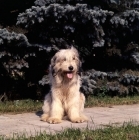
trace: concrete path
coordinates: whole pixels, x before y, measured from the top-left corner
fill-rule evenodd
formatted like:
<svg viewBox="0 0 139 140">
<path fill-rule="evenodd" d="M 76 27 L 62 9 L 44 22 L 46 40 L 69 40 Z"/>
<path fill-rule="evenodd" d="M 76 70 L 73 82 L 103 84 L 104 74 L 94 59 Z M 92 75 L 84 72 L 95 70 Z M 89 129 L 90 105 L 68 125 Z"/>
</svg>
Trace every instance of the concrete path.
<svg viewBox="0 0 139 140">
<path fill-rule="evenodd" d="M 84 128 L 88 127 L 92 129 L 98 128 L 99 127 L 106 126 L 110 124 L 122 124 L 123 122 L 132 121 L 138 121 L 139 123 L 139 105 L 121 105 L 123 106 L 104 107 L 100 107 L 86 108 L 85 110 L 85 114 L 90 118 L 89 122 L 79 123 L 72 123 L 68 121 L 64 120 L 62 123 L 58 124 L 49 124 L 45 122 L 40 121 L 40 113 L 29 113 L 12 115 L 8 114 L 0 115 L 0 135 L 3 135 L 7 137 L 11 136 L 14 133 L 21 133 L 21 134 L 25 132 L 28 135 L 33 135 L 41 131 L 41 132 L 45 131 L 49 133 L 58 132 L 66 128 L 72 128 L 70 127 L 79 128 Z"/>
</svg>

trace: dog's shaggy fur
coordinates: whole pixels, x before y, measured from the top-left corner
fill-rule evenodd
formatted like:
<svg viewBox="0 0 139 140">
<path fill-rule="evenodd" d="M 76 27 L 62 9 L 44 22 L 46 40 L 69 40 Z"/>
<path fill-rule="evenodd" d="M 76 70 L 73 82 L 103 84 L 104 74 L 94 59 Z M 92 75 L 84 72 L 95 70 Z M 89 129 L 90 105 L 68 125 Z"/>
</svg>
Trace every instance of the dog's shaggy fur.
<svg viewBox="0 0 139 140">
<path fill-rule="evenodd" d="M 41 116 L 41 120 L 50 123 L 59 123 L 65 118 L 70 120 L 71 122 L 78 123 L 82 122 L 87 121 L 87 117 L 82 114 L 84 108 L 85 98 L 83 94 L 79 92 L 80 85 L 80 81 L 79 70 L 81 63 L 79 59 L 79 55 L 76 49 L 72 47 L 73 48 L 67 49 L 63 49 L 57 52 L 51 60 L 51 63 L 49 71 L 50 77 L 51 88 L 51 92 L 46 95 L 42 109 L 43 109 L 43 115 Z"/>
</svg>

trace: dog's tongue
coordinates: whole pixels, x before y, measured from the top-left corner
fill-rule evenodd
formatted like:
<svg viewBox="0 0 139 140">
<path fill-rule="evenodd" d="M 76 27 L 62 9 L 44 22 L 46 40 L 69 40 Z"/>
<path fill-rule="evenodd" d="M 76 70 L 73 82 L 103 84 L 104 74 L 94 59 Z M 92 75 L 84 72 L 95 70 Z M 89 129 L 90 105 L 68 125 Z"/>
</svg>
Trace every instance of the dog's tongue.
<svg viewBox="0 0 139 140">
<path fill-rule="evenodd" d="M 73 74 L 71 73 L 67 73 L 67 76 L 70 80 L 73 76 Z"/>
</svg>

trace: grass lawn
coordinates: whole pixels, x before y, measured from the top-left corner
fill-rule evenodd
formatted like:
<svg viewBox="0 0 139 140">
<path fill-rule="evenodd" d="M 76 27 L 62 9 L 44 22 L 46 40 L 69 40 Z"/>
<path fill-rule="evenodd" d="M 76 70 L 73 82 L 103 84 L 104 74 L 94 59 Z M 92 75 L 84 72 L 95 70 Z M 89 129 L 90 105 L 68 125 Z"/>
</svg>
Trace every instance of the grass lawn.
<svg viewBox="0 0 139 140">
<path fill-rule="evenodd" d="M 26 134 L 20 135 L 17 134 L 17 135 L 11 138 L 10 139 L 14 140 L 15 138 L 15 137 L 19 140 L 139 140 L 139 125 L 135 124 L 131 123 L 125 123 L 121 126 L 120 127 L 116 126 L 111 126 L 111 125 L 107 127 L 102 129 L 102 128 L 94 130 L 87 128 L 83 130 L 79 129 L 72 129 L 74 128 L 67 129 L 60 133 L 54 134 L 47 134 L 46 132 L 38 133 L 37 132 L 36 136 L 32 136 L 27 138 Z M 6 140 L 6 138 L 5 138 L 1 136 L 0 139 Z M 7 139 L 8 140 L 8 137 Z"/>
<path fill-rule="evenodd" d="M 27 135 L 26 134 L 20 135 L 22 134 L 17 134 L 9 139 L 5 137 L 0 135 L 0 140 L 12 140 L 16 139 L 21 140 L 139 140 L 139 126 L 138 122 L 134 123 L 130 122 L 129 123 L 125 123 L 121 126 L 120 127 L 112 125 L 101 126 L 104 127 L 102 128 L 94 130 L 92 130 L 89 128 L 87 128 L 83 130 L 70 128 L 63 131 L 63 132 L 51 135 L 46 133 L 47 132 L 37 133 L 36 131 L 36 136 L 27 137 Z M 0 114 L 7 113 L 14 113 L 12 114 L 19 113 L 30 112 L 41 111 L 41 108 L 43 104 L 43 101 L 23 100 L 18 100 L 14 101 L 0 102 Z M 85 107 L 110 106 L 108 107 L 115 105 L 135 104 L 139 103 L 139 96 L 123 97 L 122 98 L 118 97 L 112 97 L 114 98 L 108 97 L 102 97 L 98 98 L 89 96 L 86 101 Z"/>
<path fill-rule="evenodd" d="M 92 107 L 97 106 L 95 107 L 99 106 L 103 107 L 115 105 L 126 105 L 139 104 L 139 96 L 135 95 L 137 96 L 118 97 L 119 96 L 111 97 L 107 96 L 103 97 L 91 97 L 91 96 L 86 99 L 86 102 L 85 107 Z"/>
<path fill-rule="evenodd" d="M 14 113 L 12 114 L 18 113 L 33 112 L 41 110 L 42 105 L 42 101 L 25 100 L 14 100 L 16 101 L 12 101 L 0 102 L 0 114 L 7 113 Z"/>
<path fill-rule="evenodd" d="M 0 114 L 7 113 L 19 113 L 30 112 L 41 111 L 42 105 L 43 105 L 43 101 L 35 101 L 31 100 L 27 99 L 29 100 L 18 100 L 14 101 L 0 102 Z M 109 107 L 113 105 L 117 105 L 134 104 L 138 104 L 139 102 L 139 96 L 135 96 L 119 97 L 100 97 L 100 98 L 91 96 L 86 99 L 85 107 L 90 107 L 105 106 L 109 106 Z"/>
</svg>

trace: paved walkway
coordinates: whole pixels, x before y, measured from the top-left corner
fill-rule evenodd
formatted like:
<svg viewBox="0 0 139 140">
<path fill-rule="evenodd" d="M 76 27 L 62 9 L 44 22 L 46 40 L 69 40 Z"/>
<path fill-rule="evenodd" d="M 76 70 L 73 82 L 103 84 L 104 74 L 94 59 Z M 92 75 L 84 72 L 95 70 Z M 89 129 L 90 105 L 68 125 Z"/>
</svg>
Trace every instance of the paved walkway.
<svg viewBox="0 0 139 140">
<path fill-rule="evenodd" d="M 62 123 L 58 124 L 49 124 L 45 122 L 40 121 L 40 114 L 38 113 L 29 113 L 12 115 L 8 114 L 0 115 L 0 135 L 3 135 L 8 137 L 14 133 L 22 133 L 24 132 L 29 135 L 33 135 L 37 132 L 44 131 L 44 130 L 49 133 L 52 132 L 59 132 L 64 129 L 73 127 L 76 128 L 86 128 L 87 126 L 92 129 L 102 126 L 106 126 L 110 124 L 120 124 L 124 122 L 131 121 L 138 121 L 139 123 L 139 105 L 124 105 L 120 106 L 114 106 L 110 108 L 108 107 L 100 107 L 86 108 L 85 110 L 85 114 L 90 118 L 89 122 L 79 123 L 72 123 L 68 121 L 64 120 Z"/>
</svg>

